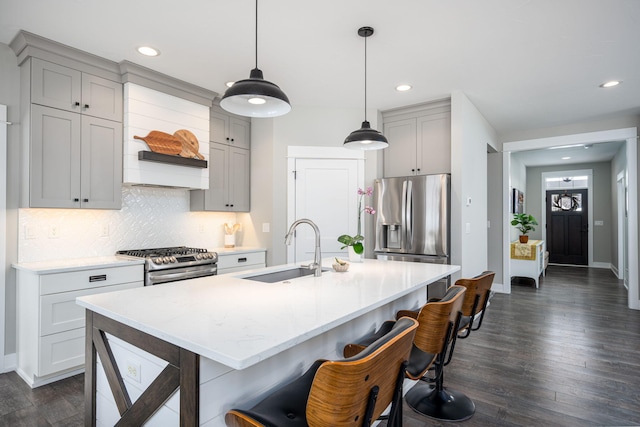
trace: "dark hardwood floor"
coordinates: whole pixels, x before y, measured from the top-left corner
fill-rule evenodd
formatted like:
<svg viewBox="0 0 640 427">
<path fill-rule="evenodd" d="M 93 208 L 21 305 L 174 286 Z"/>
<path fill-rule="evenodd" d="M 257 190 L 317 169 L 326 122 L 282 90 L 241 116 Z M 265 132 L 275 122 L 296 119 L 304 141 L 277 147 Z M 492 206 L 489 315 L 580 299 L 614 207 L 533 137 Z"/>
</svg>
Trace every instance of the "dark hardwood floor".
<svg viewBox="0 0 640 427">
<path fill-rule="evenodd" d="M 445 368 L 445 387 L 464 392 L 476 403 L 476 412 L 471 419 L 456 424 L 468 426 L 619 426 L 640 425 L 640 311 L 628 310 L 626 290 L 609 270 L 550 266 L 538 289 L 527 280 L 512 284 L 512 295 L 496 294 L 491 301 L 482 328 L 467 339 L 458 341 L 451 364 Z M 79 375 L 53 384 L 32 390 L 14 373 L 0 374 L 0 426 L 83 426 L 83 376 Z M 418 415 L 404 405 L 404 427 L 418 427 L 451 424 L 438 422 Z"/>
</svg>

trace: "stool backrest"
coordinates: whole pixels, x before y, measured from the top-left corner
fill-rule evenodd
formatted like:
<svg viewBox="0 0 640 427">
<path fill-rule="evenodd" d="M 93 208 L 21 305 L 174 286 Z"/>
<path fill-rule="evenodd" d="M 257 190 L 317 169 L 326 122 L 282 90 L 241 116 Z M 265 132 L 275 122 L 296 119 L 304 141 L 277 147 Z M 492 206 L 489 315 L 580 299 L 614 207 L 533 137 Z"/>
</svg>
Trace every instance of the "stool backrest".
<svg viewBox="0 0 640 427">
<path fill-rule="evenodd" d="M 368 409 L 373 420 L 377 419 L 391 402 L 394 397 L 398 381 L 404 374 L 404 362 L 408 360 L 418 323 L 415 319 L 404 318 L 396 322 L 391 331 L 373 343 L 360 353 L 348 359 L 324 362 L 318 369 L 315 375 L 307 403 L 306 414 L 308 426 L 321 427 L 362 426 L 366 418 Z M 377 398 L 372 410 L 368 407 L 370 392 L 377 386 Z"/>
<path fill-rule="evenodd" d="M 463 286 L 466 288 L 466 292 L 462 308 L 462 312 L 463 316 L 474 316 L 485 307 L 490 294 L 491 287 L 495 276 L 495 272 L 487 271 L 480 275 L 469 279 L 463 278 L 456 281 L 455 285 Z"/>
<path fill-rule="evenodd" d="M 421 351 L 435 355 L 445 351 L 451 338 L 453 329 L 450 325 L 456 325 L 459 319 L 466 290 L 463 286 L 454 285 L 449 288 L 443 298 L 435 302 L 429 302 L 422 307 L 417 318 L 419 325 L 414 341 L 415 346 Z"/>
</svg>

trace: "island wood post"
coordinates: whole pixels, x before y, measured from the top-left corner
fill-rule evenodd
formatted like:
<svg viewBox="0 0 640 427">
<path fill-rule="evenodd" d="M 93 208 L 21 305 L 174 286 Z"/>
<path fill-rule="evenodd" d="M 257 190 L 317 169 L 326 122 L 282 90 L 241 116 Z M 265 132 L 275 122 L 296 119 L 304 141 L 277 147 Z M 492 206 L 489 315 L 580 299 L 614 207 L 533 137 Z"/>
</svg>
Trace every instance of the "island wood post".
<svg viewBox="0 0 640 427">
<path fill-rule="evenodd" d="M 97 354 L 99 356 L 121 417 L 116 426 L 141 425 L 153 415 L 178 388 L 180 389 L 180 427 L 196 427 L 199 423 L 199 355 L 101 315 L 90 310 L 86 310 L 85 365 L 85 426 L 96 426 L 96 370 Z M 169 363 L 135 402 L 131 402 L 106 336 L 107 333 L 160 358 Z"/>
</svg>

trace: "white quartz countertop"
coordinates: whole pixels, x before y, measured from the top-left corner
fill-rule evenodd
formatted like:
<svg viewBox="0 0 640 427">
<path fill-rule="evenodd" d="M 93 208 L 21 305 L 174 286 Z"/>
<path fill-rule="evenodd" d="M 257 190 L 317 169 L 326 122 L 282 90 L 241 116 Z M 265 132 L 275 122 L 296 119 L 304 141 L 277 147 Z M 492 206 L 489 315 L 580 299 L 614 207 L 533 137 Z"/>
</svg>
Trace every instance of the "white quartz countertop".
<svg viewBox="0 0 640 427">
<path fill-rule="evenodd" d="M 237 247 L 231 248 L 217 247 L 209 248 L 209 251 L 215 252 L 221 255 L 232 254 L 238 254 L 256 252 L 266 252 L 266 248 L 248 247 Z"/>
<path fill-rule="evenodd" d="M 257 273 L 278 271 L 297 266 L 293 264 L 266 268 L 241 273 L 213 276 L 127 290 L 81 297 L 75 301 L 83 307 L 235 369 L 243 369 L 397 299 L 459 270 L 459 266 L 366 259 L 361 263 L 351 263 L 349 271 L 344 273 L 326 271 L 319 277 L 309 276 L 278 283 L 265 283 L 241 278 Z M 325 259 L 322 265 L 331 266 L 331 259 Z"/>
<path fill-rule="evenodd" d="M 129 257 L 109 256 L 93 257 L 69 259 L 45 261 L 20 263 L 11 264 L 13 268 L 32 272 L 38 274 L 42 274 L 61 273 L 65 272 L 98 268 L 115 267 L 127 265 L 144 264 L 144 259 L 137 259 Z"/>
</svg>

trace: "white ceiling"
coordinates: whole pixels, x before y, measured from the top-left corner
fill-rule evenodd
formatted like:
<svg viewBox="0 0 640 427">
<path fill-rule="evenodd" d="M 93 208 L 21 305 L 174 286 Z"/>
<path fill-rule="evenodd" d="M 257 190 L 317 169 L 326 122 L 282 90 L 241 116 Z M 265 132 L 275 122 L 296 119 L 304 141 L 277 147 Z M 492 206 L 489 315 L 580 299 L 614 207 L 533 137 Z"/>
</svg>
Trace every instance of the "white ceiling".
<svg viewBox="0 0 640 427">
<path fill-rule="evenodd" d="M 260 0 L 259 5 L 259 65 L 267 79 L 281 86 L 294 105 L 350 107 L 364 107 L 364 40 L 356 34 L 359 27 L 370 24 L 377 31 L 368 41 L 368 107 L 383 110 L 446 97 L 455 89 L 465 93 L 499 134 L 640 113 L 640 0 L 326 0 L 318 1 L 284 0 Z M 222 94 L 225 81 L 247 78 L 254 65 L 254 0 L 0 0 L 0 42 L 7 44 L 22 29 L 114 61 L 128 60 Z M 141 57 L 134 49 L 141 44 L 151 44 L 163 52 L 158 58 Z M 612 78 L 625 81 L 620 86 L 606 91 L 597 85 Z M 402 94 L 393 90 L 398 83 L 410 83 L 415 89 Z"/>
<path fill-rule="evenodd" d="M 614 141 L 612 142 L 571 146 L 561 146 L 550 149 L 545 149 L 522 151 L 512 153 L 512 158 L 516 159 L 524 165 L 529 167 L 586 163 L 600 162 L 612 160 L 621 147 L 625 144 L 625 141 Z"/>
</svg>

